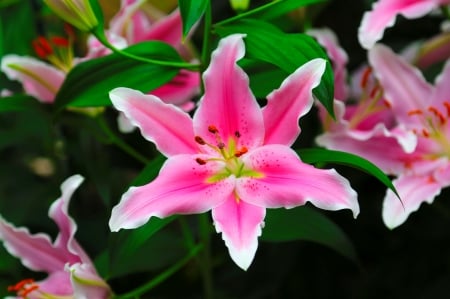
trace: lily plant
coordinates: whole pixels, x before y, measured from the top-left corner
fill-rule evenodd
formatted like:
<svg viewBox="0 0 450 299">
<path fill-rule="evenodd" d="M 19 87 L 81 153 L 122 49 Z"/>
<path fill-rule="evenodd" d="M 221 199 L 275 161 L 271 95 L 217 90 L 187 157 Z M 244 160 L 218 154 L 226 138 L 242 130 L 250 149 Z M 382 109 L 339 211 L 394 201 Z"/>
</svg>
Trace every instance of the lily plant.
<svg viewBox="0 0 450 299">
<path fill-rule="evenodd" d="M 300 134 L 298 119 L 310 110 L 313 104 L 312 89 L 319 84 L 327 62 L 322 59 L 314 59 L 300 67 L 282 82 L 280 88 L 270 93 L 267 98 L 267 105 L 261 109 L 250 89 L 248 76 L 236 63 L 246 54 L 242 34 L 233 34 L 222 39 L 213 54 L 209 66 L 203 75 L 204 93 L 192 118 L 185 112 L 173 105 L 164 103 L 157 97 L 126 88 L 119 88 L 110 92 L 110 98 L 115 108 L 123 112 L 128 119 L 141 130 L 142 135 L 157 146 L 158 150 L 168 158 L 156 179 L 143 186 L 130 188 L 123 196 L 119 204 L 113 208 L 109 224 L 112 231 L 136 228 L 144 224 L 152 217 L 164 218 L 174 214 L 193 214 L 211 211 L 216 230 L 221 233 L 233 261 L 244 270 L 249 267 L 255 255 L 267 208 L 292 208 L 309 202 L 320 208 L 330 210 L 351 209 L 355 218 L 359 212 L 356 192 L 352 189 L 348 181 L 332 169 L 318 169 L 303 162 L 290 147 Z"/>
<path fill-rule="evenodd" d="M 57 299 L 81 299 L 88 298 L 103 299 L 112 298 L 112 292 L 109 286 L 97 273 L 92 261 L 74 237 L 78 226 L 68 214 L 68 207 L 73 193 L 84 180 L 80 175 L 75 175 L 68 178 L 61 186 L 62 196 L 51 205 L 48 216 L 55 222 L 60 232 L 53 243 L 46 233 L 31 234 L 26 227 L 16 227 L 5 220 L 0 215 L 0 239 L 10 254 L 20 259 L 23 265 L 34 271 L 45 272 L 49 275 L 40 282 L 27 278 L 8 288 L 9 291 L 16 293 L 16 298 L 29 299 L 44 299 L 48 298 Z"/>
</svg>

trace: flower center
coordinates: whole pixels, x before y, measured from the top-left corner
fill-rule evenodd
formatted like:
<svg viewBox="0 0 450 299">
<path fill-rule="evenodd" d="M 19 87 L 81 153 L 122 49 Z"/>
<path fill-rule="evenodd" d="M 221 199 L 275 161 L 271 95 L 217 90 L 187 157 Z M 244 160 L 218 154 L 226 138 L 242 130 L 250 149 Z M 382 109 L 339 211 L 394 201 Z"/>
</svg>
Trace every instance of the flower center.
<svg viewBox="0 0 450 299">
<path fill-rule="evenodd" d="M 231 175 L 233 175 L 238 178 L 244 176 L 262 177 L 262 174 L 247 168 L 246 169 L 244 162 L 239 158 L 248 152 L 248 149 L 244 146 L 238 148 L 238 141 L 241 136 L 240 132 L 236 131 L 233 137 L 230 137 L 227 143 L 224 142 L 217 127 L 213 125 L 208 125 L 208 132 L 214 136 L 214 143 L 209 143 L 205 141 L 205 139 L 200 136 L 195 136 L 195 141 L 201 146 L 207 147 L 213 150 L 218 155 L 207 159 L 196 158 L 196 162 L 200 165 L 204 165 L 211 161 L 218 161 L 226 163 L 223 169 L 208 179 L 211 183 L 219 181 Z"/>
<path fill-rule="evenodd" d="M 415 109 L 408 112 L 408 116 L 413 117 L 419 118 L 423 127 L 413 129 L 413 133 L 420 137 L 434 140 L 440 147 L 441 151 L 436 156 L 445 156 L 450 157 L 450 142 L 447 135 L 448 125 L 448 120 L 450 116 L 450 102 L 447 101 L 443 102 L 444 114 L 438 107 L 430 106 L 426 109 Z"/>
<path fill-rule="evenodd" d="M 70 27 L 66 27 L 68 38 L 63 37 L 59 36 L 54 36 L 47 38 L 40 36 L 34 40 L 33 39 L 32 45 L 35 52 L 39 58 L 44 59 L 48 61 L 56 67 L 67 73 L 68 73 L 73 66 L 73 52 L 72 48 L 73 38 L 74 35 Z"/>
<path fill-rule="evenodd" d="M 34 279 L 25 279 L 20 281 L 14 285 L 10 286 L 6 289 L 10 292 L 16 292 L 19 297 L 23 298 L 27 298 L 30 293 L 38 289 L 40 287 L 35 283 Z"/>
<path fill-rule="evenodd" d="M 358 102 L 357 107 L 351 118 L 349 122 L 351 128 L 355 128 L 364 120 L 372 115 L 373 115 L 391 107 L 390 103 L 383 98 L 383 90 L 379 83 L 377 82 L 371 84 L 372 74 L 372 68 L 367 67 L 363 74 L 361 78 L 360 85 L 362 92 L 361 98 Z"/>
</svg>

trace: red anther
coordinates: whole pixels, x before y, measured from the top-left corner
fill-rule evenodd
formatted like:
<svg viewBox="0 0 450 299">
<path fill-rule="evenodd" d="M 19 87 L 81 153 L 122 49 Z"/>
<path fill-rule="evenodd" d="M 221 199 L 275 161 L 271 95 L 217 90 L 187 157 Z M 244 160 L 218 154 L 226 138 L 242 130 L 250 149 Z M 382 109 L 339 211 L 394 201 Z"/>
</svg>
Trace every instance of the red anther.
<svg viewBox="0 0 450 299">
<path fill-rule="evenodd" d="M 34 283 L 34 279 L 23 279 L 14 285 L 10 286 L 8 286 L 7 290 L 10 291 L 18 291 L 22 289 L 25 285 Z"/>
<path fill-rule="evenodd" d="M 51 38 L 51 42 L 55 45 L 63 47 L 68 47 L 69 45 L 69 40 L 63 37 L 57 36 L 55 36 Z"/>
<path fill-rule="evenodd" d="M 387 100 L 383 100 L 383 104 L 388 108 L 391 109 L 389 108 L 393 108 L 392 107 L 391 103 Z"/>
<path fill-rule="evenodd" d="M 429 132 L 425 129 L 422 129 L 422 133 L 424 137 L 428 138 L 430 136 Z"/>
<path fill-rule="evenodd" d="M 33 284 L 33 285 L 29 287 L 18 292 L 18 295 L 25 298 L 29 295 L 27 294 L 29 294 L 35 290 L 39 288 L 39 286 L 35 284 Z"/>
<path fill-rule="evenodd" d="M 450 103 L 446 101 L 442 104 L 445 106 L 447 112 L 447 116 L 450 117 Z"/>
<path fill-rule="evenodd" d="M 416 110 L 412 110 L 408 112 L 408 116 L 417 115 L 422 115 L 423 113 L 423 111 L 419 109 L 414 109 Z"/>
<path fill-rule="evenodd" d="M 380 87 L 381 86 L 377 85 L 371 90 L 369 97 L 372 98 L 376 95 L 376 93 L 380 91 Z"/>
<path fill-rule="evenodd" d="M 223 142 L 219 142 L 217 145 L 219 149 L 221 149 L 225 148 L 225 144 Z"/>
<path fill-rule="evenodd" d="M 418 134 L 417 129 L 412 129 L 412 131 L 416 136 Z"/>
<path fill-rule="evenodd" d="M 208 131 L 214 134 L 218 133 L 219 132 L 216 126 L 212 125 L 209 125 L 208 127 Z"/>
<path fill-rule="evenodd" d="M 45 58 L 52 54 L 53 52 L 53 50 L 51 46 L 47 40 L 43 37 L 38 37 L 38 38 L 32 41 L 32 45 L 37 55 L 41 58 Z"/>
<path fill-rule="evenodd" d="M 437 118 L 439 118 L 441 124 L 444 124 L 446 120 L 446 119 L 438 109 L 432 106 L 430 106 L 429 108 L 428 106 L 428 111 L 429 111 L 434 114 Z"/>
<path fill-rule="evenodd" d="M 195 159 L 198 164 L 201 165 L 205 165 L 207 162 L 204 160 L 200 158 L 197 158 Z"/>
<path fill-rule="evenodd" d="M 361 78 L 360 85 L 363 89 L 367 86 L 368 81 L 369 77 L 372 72 L 372 68 L 371 67 L 367 67 L 364 72 Z"/>
<path fill-rule="evenodd" d="M 239 157 L 248 152 L 248 149 L 246 147 L 242 147 L 240 150 L 235 153 L 235 157 Z"/>
<path fill-rule="evenodd" d="M 206 143 L 203 138 L 202 138 L 199 136 L 195 136 L 195 140 L 198 144 L 203 145 L 207 144 Z"/>
<path fill-rule="evenodd" d="M 241 136 L 240 132 L 239 131 L 235 131 L 234 135 L 235 135 L 236 138 L 240 138 Z"/>
</svg>

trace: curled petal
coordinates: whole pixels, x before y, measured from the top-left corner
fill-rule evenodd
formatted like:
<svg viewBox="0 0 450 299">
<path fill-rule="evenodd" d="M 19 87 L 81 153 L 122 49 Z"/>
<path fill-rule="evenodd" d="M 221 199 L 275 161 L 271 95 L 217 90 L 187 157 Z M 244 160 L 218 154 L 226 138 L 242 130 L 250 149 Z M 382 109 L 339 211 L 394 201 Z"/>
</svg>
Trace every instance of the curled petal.
<svg viewBox="0 0 450 299">
<path fill-rule="evenodd" d="M 65 78 L 65 73 L 50 65 L 31 57 L 23 57 L 15 55 L 7 55 L 2 58 L 1 69 L 10 79 L 17 80 L 21 82 L 26 93 L 35 97 L 40 101 L 44 103 L 53 103 L 55 96 L 63 82 Z"/>
<path fill-rule="evenodd" d="M 59 232 L 54 244 L 55 247 L 67 252 L 66 262 L 71 263 L 79 262 L 81 258 L 82 261 L 90 262 L 90 259 L 78 243 L 74 238 L 77 228 L 75 221 L 68 215 L 68 206 L 74 191 L 80 186 L 84 179 L 81 175 L 73 175 L 64 181 L 61 186 L 62 196 L 52 204 L 49 210 L 49 217 L 53 219 L 58 226 Z"/>
<path fill-rule="evenodd" d="M 201 136 L 211 143 L 216 143 L 215 138 L 208 130 L 208 126 L 213 125 L 219 129 L 222 140 L 227 141 L 235 136 L 236 132 L 240 134 L 239 142 L 241 146 L 251 148 L 262 144 L 264 136 L 264 125 L 262 115 L 258 104 L 249 87 L 249 80 L 246 73 L 235 63 L 244 56 L 244 48 L 243 35 L 239 34 L 233 34 L 221 40 L 218 47 L 213 53 L 210 65 L 203 75 L 205 89 L 205 93 L 194 116 L 194 130 L 196 134 Z"/>
<path fill-rule="evenodd" d="M 372 10 L 365 13 L 358 31 L 358 38 L 362 46 L 367 49 L 371 48 L 376 42 L 382 38 L 385 29 L 394 25 L 396 16 L 400 14 L 407 18 L 419 18 L 429 13 L 432 9 L 436 8 L 440 5 L 449 4 L 450 0 L 379 0 L 373 4 Z"/>
<path fill-rule="evenodd" d="M 284 80 L 279 89 L 275 90 L 268 95 L 268 103 L 263 109 L 264 124 L 266 131 L 264 142 L 266 144 L 271 144 L 275 143 L 289 145 L 293 143 L 300 133 L 300 128 L 297 121 L 310 110 L 313 103 L 312 89 L 318 85 L 325 70 L 326 61 L 319 58 L 310 61 L 300 67 L 292 74 Z"/>
<path fill-rule="evenodd" d="M 110 97 L 114 107 L 125 114 L 132 124 L 140 128 L 142 135 L 148 140 L 155 143 L 158 148 L 164 155 L 169 156 L 178 154 L 195 153 L 198 151 L 193 132 L 192 121 L 189 115 L 174 105 L 164 103 L 157 97 L 150 95 L 145 95 L 138 91 L 127 88 L 116 88 L 110 92 Z"/>
<path fill-rule="evenodd" d="M 175 214 L 180 214 L 203 213 L 215 207 L 225 201 L 232 192 L 234 187 L 234 176 L 212 183 L 207 180 L 216 174 L 224 167 L 220 162 L 208 161 L 204 166 L 196 162 L 196 159 L 206 160 L 209 157 L 192 155 L 177 155 L 169 158 L 163 166 L 158 177 L 153 181 L 146 185 L 139 187 L 132 187 L 123 195 L 119 204 L 113 208 L 111 218 L 109 224 L 112 231 L 117 231 L 122 228 L 135 228 L 144 224 L 153 216 L 163 218 Z"/>
<path fill-rule="evenodd" d="M 254 205 L 269 208 L 277 208 L 281 207 L 290 208 L 303 205 L 308 201 L 320 208 L 330 210 L 337 210 L 348 208 L 352 210 L 354 217 L 358 216 L 359 210 L 356 193 L 350 186 L 349 182 L 333 169 L 329 170 L 317 169 L 310 165 L 301 162 L 295 152 L 288 147 L 280 145 L 267 145 L 247 153 L 244 159 L 245 166 L 262 175 L 254 177 L 239 177 L 236 187 L 237 194 L 243 200 Z"/>
<path fill-rule="evenodd" d="M 382 217 L 385 224 L 388 228 L 392 229 L 399 226 L 405 222 L 411 213 L 417 211 L 423 202 L 432 203 L 435 197 L 440 194 L 442 185 L 430 174 L 421 176 L 407 175 L 401 176 L 397 179 L 393 181 L 393 183 L 399 194 L 402 202 L 397 198 L 391 190 L 388 190 L 383 203 Z"/>
<path fill-rule="evenodd" d="M 258 238 L 261 234 L 265 212 L 265 208 L 249 204 L 242 200 L 236 199 L 234 195 L 230 195 L 228 199 L 222 204 L 212 209 L 212 215 L 217 232 L 222 233 L 222 237 L 229 250 L 230 255 L 233 261 L 243 270 L 247 270 L 254 258 L 258 244 Z"/>
<path fill-rule="evenodd" d="M 63 269 L 66 262 L 67 251 L 56 248 L 51 244 L 51 240 L 47 234 L 40 233 L 31 235 L 27 228 L 22 227 L 17 228 L 0 217 L 0 238 L 10 254 L 20 259 L 23 265 L 32 270 L 37 271 L 51 272 Z"/>
</svg>

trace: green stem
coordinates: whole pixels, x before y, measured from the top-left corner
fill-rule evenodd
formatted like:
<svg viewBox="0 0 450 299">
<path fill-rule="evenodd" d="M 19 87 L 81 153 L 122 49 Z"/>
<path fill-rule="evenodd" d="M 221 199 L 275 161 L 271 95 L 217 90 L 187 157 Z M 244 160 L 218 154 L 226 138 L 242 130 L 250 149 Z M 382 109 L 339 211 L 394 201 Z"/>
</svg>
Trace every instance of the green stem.
<svg viewBox="0 0 450 299">
<path fill-rule="evenodd" d="M 441 11 L 446 18 L 449 19 L 450 19 L 450 10 L 448 6 L 443 5 L 442 7 L 441 5 Z"/>
<path fill-rule="evenodd" d="M 127 144 L 120 139 L 109 127 L 106 121 L 103 116 L 100 115 L 96 117 L 97 122 L 106 135 L 108 136 L 111 142 L 128 154 L 137 160 L 143 163 L 144 164 L 148 164 L 150 161 Z"/>
<path fill-rule="evenodd" d="M 204 297 L 202 298 L 209 299 L 213 299 L 214 297 L 213 287 L 212 272 L 211 244 L 210 231 L 211 226 L 209 218 L 207 213 L 199 214 L 200 233 L 201 241 L 204 247 L 204 249 L 202 253 L 202 257 L 200 266 L 202 271 L 202 275 L 204 291 Z"/>
<path fill-rule="evenodd" d="M 118 49 L 111 44 L 108 40 L 104 32 L 97 27 L 92 32 L 95 36 L 103 45 L 111 50 L 115 53 L 122 55 L 128 58 L 148 63 L 164 66 L 177 68 L 181 68 L 195 71 L 199 69 L 199 65 L 185 62 L 166 61 L 162 60 L 156 60 L 148 58 L 141 57 L 130 53 L 125 50 Z"/>
<path fill-rule="evenodd" d="M 196 256 L 201 249 L 203 245 L 199 244 L 192 249 L 185 257 L 157 276 L 146 284 L 128 293 L 120 295 L 116 295 L 115 299 L 120 299 L 139 298 L 143 294 L 149 291 L 153 288 L 157 286 L 167 279 L 183 267 L 192 257 Z"/>
</svg>

